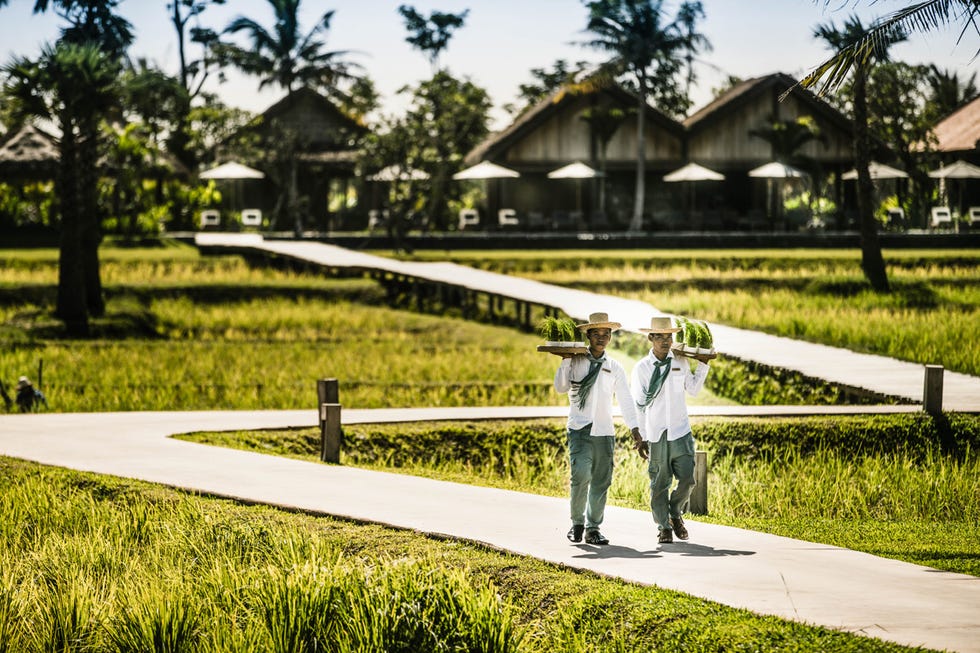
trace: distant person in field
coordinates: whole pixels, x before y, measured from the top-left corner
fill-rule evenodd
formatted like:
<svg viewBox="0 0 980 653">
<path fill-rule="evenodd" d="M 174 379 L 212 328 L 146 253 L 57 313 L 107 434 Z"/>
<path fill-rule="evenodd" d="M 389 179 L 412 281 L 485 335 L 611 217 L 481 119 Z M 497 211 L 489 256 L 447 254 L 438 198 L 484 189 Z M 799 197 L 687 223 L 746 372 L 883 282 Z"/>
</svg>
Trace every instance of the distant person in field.
<svg viewBox="0 0 980 653">
<path fill-rule="evenodd" d="M 617 399 L 625 422 L 636 439 L 640 437 L 633 398 L 630 394 L 628 378 L 621 364 L 605 354 L 613 331 L 621 327 L 621 323 L 609 321 L 607 313 L 592 313 L 587 323 L 576 326 L 585 333 L 589 344 L 587 354 L 564 355 L 554 377 L 554 386 L 557 392 L 569 395 L 570 408 L 567 426 L 567 440 L 570 464 L 570 509 L 572 525 L 566 536 L 573 543 L 584 542 L 595 545 L 606 545 L 610 541 L 600 533 L 608 491 L 612 480 L 615 437 L 613 418 L 613 398 Z"/>
<path fill-rule="evenodd" d="M 638 329 L 647 333 L 651 348 L 649 354 L 638 362 L 632 370 L 631 388 L 639 413 L 640 435 L 634 435 L 634 445 L 648 464 L 651 497 L 650 506 L 659 531 L 658 543 L 672 543 L 674 535 L 683 541 L 689 537 L 683 518 L 694 486 L 695 445 L 684 393 L 697 396 L 704 384 L 710 368 L 705 361 L 696 365 L 690 357 L 684 362 L 675 358 L 671 348 L 674 334 L 682 329 L 673 326 L 670 317 L 653 317 L 649 328 Z M 674 478 L 678 484 L 671 493 Z"/>
<path fill-rule="evenodd" d="M 21 376 L 18 380 L 16 387 L 16 392 L 15 401 L 20 412 L 34 412 L 46 405 L 46 399 L 42 392 L 33 386 L 29 379 L 25 376 Z"/>
</svg>

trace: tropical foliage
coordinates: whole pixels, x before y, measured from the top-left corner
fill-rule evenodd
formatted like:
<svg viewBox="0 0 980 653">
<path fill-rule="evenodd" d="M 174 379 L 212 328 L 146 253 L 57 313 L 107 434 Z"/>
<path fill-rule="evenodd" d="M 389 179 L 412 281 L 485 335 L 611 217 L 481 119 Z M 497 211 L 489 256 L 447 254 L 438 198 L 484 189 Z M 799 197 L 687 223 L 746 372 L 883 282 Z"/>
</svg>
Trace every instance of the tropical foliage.
<svg viewBox="0 0 980 653">
<path fill-rule="evenodd" d="M 975 0 L 924 0 L 909 4 L 877 21 L 848 41 L 839 44 L 833 56 L 818 66 L 800 82 L 806 88 L 817 87 L 820 94 L 831 93 L 846 81 L 855 68 L 868 63 L 875 58 L 877 53 L 890 46 L 896 33 L 924 32 L 952 25 L 961 25 L 960 40 L 970 31 L 976 31 L 980 36 L 980 4 Z M 831 5 L 831 0 L 822 0 L 825 5 Z M 870 0 L 865 4 L 874 4 L 875 0 Z"/>
<path fill-rule="evenodd" d="M 335 11 L 328 11 L 319 17 L 311 29 L 304 33 L 300 25 L 300 0 L 266 0 L 273 13 L 273 27 L 267 28 L 253 18 L 239 15 L 224 30 L 225 36 L 243 33 L 247 36 L 248 47 L 229 41 L 221 41 L 213 46 L 220 61 L 238 68 L 247 74 L 258 77 L 260 88 L 275 84 L 289 93 L 301 87 L 311 88 L 332 97 L 342 96 L 343 85 L 357 79 L 356 70 L 359 66 L 347 60 L 348 51 L 325 51 L 327 37 Z"/>
<path fill-rule="evenodd" d="M 585 45 L 609 53 L 612 57 L 603 68 L 609 76 L 630 78 L 637 96 L 637 163 L 634 207 L 629 229 L 634 232 L 642 229 L 645 204 L 645 128 L 649 101 L 653 101 L 661 110 L 669 114 L 682 115 L 691 104 L 685 92 L 693 79 L 692 56 L 710 46 L 707 38 L 695 30 L 697 21 L 705 15 L 700 1 L 683 1 L 672 20 L 666 13 L 663 0 L 595 0 L 586 2 L 589 14 L 586 30 L 594 35 Z"/>
<path fill-rule="evenodd" d="M 886 269 L 877 232 L 878 228 L 873 201 L 874 188 L 869 171 L 869 166 L 871 162 L 867 91 L 867 79 L 874 66 L 888 61 L 888 51 L 890 46 L 906 39 L 906 33 L 898 26 L 894 26 L 889 30 L 879 32 L 873 42 L 853 68 L 853 96 L 854 156 L 857 173 L 857 203 L 862 253 L 861 266 L 868 281 L 878 292 L 887 292 L 889 287 Z M 851 16 L 840 29 L 832 23 L 820 25 L 814 30 L 814 35 L 839 52 L 862 41 L 867 30 L 856 16 Z"/>
</svg>

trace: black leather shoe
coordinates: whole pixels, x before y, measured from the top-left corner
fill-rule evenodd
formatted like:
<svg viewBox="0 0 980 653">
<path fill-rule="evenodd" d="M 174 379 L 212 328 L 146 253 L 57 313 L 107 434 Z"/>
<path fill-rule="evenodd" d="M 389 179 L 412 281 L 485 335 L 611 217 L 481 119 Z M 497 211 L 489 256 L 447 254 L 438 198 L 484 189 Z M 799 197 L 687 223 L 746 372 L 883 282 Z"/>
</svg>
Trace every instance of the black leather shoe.
<svg viewBox="0 0 980 653">
<path fill-rule="evenodd" d="M 585 538 L 585 543 L 593 545 L 605 545 L 609 544 L 609 540 L 602 535 L 598 529 L 592 529 L 587 532 Z"/>
<path fill-rule="evenodd" d="M 670 529 L 663 529 L 659 531 L 658 543 L 673 543 L 673 531 Z"/>
<path fill-rule="evenodd" d="M 567 539 L 573 543 L 577 543 L 582 542 L 584 530 L 584 525 L 573 525 L 571 529 L 567 532 Z"/>
<path fill-rule="evenodd" d="M 670 521 L 673 531 L 680 540 L 688 540 L 689 534 L 682 518 L 678 517 L 679 518 L 671 518 Z"/>
</svg>

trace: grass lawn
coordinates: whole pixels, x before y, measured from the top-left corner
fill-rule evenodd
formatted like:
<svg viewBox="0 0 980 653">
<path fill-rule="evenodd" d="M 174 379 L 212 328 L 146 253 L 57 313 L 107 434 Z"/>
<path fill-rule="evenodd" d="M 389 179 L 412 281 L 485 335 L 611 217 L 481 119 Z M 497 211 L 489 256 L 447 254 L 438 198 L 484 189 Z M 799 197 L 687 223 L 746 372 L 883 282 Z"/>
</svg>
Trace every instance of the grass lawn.
<svg viewBox="0 0 980 653">
<path fill-rule="evenodd" d="M 735 650 L 827 651 L 906 650 L 848 635 L 757 616 L 660 590 L 636 587 L 452 542 L 439 542 L 409 533 L 182 495 L 160 488 L 0 459 L 0 651 L 54 649 L 68 623 L 98 651 L 152 628 L 185 635 L 197 650 L 256 650 L 285 635 L 282 613 L 263 612 L 262 605 L 287 605 L 343 590 L 383 596 L 365 573 L 402 560 L 425 575 L 447 569 L 465 569 L 465 578 L 438 577 L 438 586 L 458 589 L 482 625 L 517 634 L 521 651 L 644 650 L 730 651 Z M 202 258 L 190 247 L 172 246 L 141 250 L 105 249 L 102 258 L 109 313 L 94 322 L 94 339 L 66 340 L 51 315 L 57 277 L 57 252 L 0 250 L 0 373 L 8 383 L 44 363 L 44 388 L 54 411 L 312 408 L 317 378 L 337 377 L 345 407 L 561 404 L 550 383 L 557 359 L 534 352 L 538 337 L 502 327 L 390 309 L 380 288 L 363 279 L 335 279 L 247 266 L 239 257 Z M 853 548 L 980 576 L 980 478 L 977 419 L 957 416 L 938 426 L 922 415 L 874 420 L 699 422 L 695 436 L 712 454 L 708 520 Z M 927 362 L 977 374 L 979 345 L 949 348 L 980 321 L 979 252 L 886 252 L 895 292 L 886 296 L 869 295 L 857 271 L 856 252 L 670 252 L 462 252 L 456 260 L 542 280 L 641 298 L 666 311 Z M 349 427 L 345 463 L 564 496 L 566 479 L 561 420 L 521 423 Z M 309 458 L 318 434 L 312 430 L 194 436 L 217 444 Z M 612 502 L 644 510 L 646 485 L 635 459 L 620 459 Z M 352 585 L 336 590 L 324 577 L 349 578 Z M 778 448 L 779 443 L 819 442 L 822 446 Z M 383 583 L 413 583 L 412 571 Z M 362 622 L 376 619 L 367 601 Z M 629 369 L 629 354 L 617 353 Z"/>
<path fill-rule="evenodd" d="M 735 609 L 668 590 L 633 585 L 458 541 L 435 539 L 417 533 L 194 496 L 150 484 L 52 468 L 0 457 L 0 651 L 184 651 L 209 653 L 331 650 L 360 652 L 453 650 L 509 653 L 682 650 L 703 652 L 758 651 L 859 653 L 921 650 Z"/>
</svg>

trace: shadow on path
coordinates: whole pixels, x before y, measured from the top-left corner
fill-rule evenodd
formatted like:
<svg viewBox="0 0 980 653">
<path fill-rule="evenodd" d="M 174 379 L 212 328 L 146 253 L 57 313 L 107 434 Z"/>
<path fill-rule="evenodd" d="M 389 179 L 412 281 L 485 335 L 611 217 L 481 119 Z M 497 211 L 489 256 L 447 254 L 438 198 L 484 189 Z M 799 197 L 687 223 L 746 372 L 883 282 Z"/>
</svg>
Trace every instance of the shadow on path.
<svg viewBox="0 0 980 653">
<path fill-rule="evenodd" d="M 745 551 L 725 549 L 718 549 L 708 546 L 693 544 L 685 542 L 675 542 L 673 543 L 660 545 L 662 551 L 679 552 L 682 556 L 699 557 L 745 556 L 756 555 L 756 551 Z"/>
</svg>

